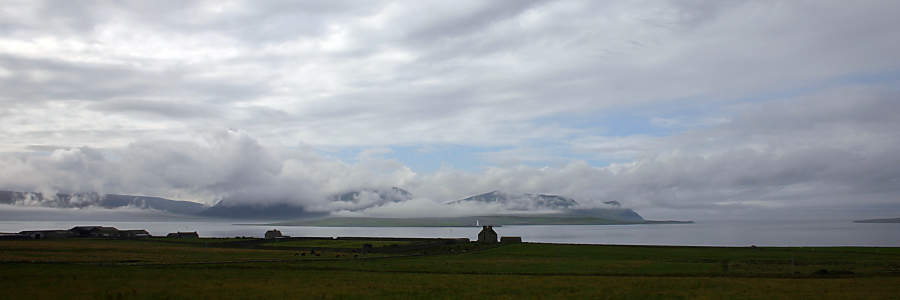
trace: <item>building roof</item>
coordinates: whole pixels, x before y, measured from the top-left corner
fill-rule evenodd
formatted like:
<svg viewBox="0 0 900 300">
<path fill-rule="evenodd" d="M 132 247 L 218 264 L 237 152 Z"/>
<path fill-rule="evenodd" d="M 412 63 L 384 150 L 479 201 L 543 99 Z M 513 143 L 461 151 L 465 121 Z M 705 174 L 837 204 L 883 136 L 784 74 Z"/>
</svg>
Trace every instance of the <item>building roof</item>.
<svg viewBox="0 0 900 300">
<path fill-rule="evenodd" d="M 118 229 L 114 227 L 94 226 L 77 226 L 70 229 L 72 231 L 119 231 Z"/>
</svg>

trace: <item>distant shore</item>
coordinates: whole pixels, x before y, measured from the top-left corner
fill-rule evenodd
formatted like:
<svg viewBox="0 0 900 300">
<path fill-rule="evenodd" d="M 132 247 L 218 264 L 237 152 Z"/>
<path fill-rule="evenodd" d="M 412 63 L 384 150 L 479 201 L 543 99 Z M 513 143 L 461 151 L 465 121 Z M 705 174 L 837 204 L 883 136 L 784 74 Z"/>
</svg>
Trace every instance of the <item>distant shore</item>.
<svg viewBox="0 0 900 300">
<path fill-rule="evenodd" d="M 613 220 L 600 218 L 582 217 L 527 216 L 480 216 L 478 217 L 452 217 L 430 218 L 389 218 L 349 217 L 334 217 L 318 219 L 286 221 L 259 225 L 288 226 L 350 227 L 471 227 L 485 225 L 501 226 L 506 225 L 624 225 L 647 224 L 692 224 L 694 221 L 664 221 L 642 220 Z"/>
<path fill-rule="evenodd" d="M 853 222 L 855 223 L 900 223 L 900 218 L 882 218 L 881 219 L 877 219 L 859 220 Z"/>
</svg>

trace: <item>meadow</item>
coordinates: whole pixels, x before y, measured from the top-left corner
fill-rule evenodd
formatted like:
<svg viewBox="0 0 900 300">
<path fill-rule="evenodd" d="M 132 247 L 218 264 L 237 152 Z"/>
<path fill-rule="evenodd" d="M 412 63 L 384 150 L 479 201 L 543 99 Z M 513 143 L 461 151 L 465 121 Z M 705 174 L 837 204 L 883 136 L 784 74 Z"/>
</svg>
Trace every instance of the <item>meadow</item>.
<svg viewBox="0 0 900 300">
<path fill-rule="evenodd" d="M 178 241 L 154 238 L 129 240 L 82 239 L 0 241 L 0 289 L 6 299 L 346 299 L 354 298 L 503 299 L 796 299 L 900 299 L 900 248 L 831 247 L 791 248 L 746 247 L 742 248 L 545 244 L 529 243 L 489 246 L 471 243 L 442 246 L 427 250 L 389 255 L 318 251 L 317 256 L 298 250 L 217 247 L 237 239 L 201 239 Z"/>
</svg>

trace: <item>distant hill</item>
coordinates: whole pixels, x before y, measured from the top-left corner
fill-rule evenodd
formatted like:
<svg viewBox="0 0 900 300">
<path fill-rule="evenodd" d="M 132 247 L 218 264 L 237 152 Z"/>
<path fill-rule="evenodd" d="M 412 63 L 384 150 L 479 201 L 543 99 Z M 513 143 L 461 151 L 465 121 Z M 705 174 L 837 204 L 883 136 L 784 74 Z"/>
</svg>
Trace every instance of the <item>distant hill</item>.
<svg viewBox="0 0 900 300">
<path fill-rule="evenodd" d="M 179 201 L 156 197 L 109 194 L 104 195 L 96 193 L 72 194 L 58 193 L 52 197 L 46 196 L 41 193 L 33 193 L 9 191 L 0 191 L 0 204 L 66 208 L 80 208 L 93 206 L 107 208 L 132 207 L 165 211 L 174 214 L 236 219 L 277 220 L 298 219 L 328 216 L 328 212 L 317 212 L 309 211 L 302 206 L 289 204 L 295 199 L 284 199 L 273 204 L 263 204 L 253 199 L 245 199 L 234 197 L 224 198 L 211 208 L 202 204 L 188 201 Z M 332 196 L 330 200 L 339 204 L 344 210 L 355 211 L 389 203 L 407 201 L 413 199 L 413 195 L 407 191 L 397 187 L 387 189 L 368 189 L 348 192 Z"/>
<path fill-rule="evenodd" d="M 41 193 L 29 193 L 9 191 L 0 191 L 0 204 L 21 205 L 34 205 L 47 207 L 70 208 L 79 208 L 91 206 L 96 206 L 106 208 L 132 207 L 164 211 L 175 214 L 190 215 L 196 214 L 204 209 L 204 205 L 196 202 L 172 200 L 156 197 L 136 196 L 112 194 L 101 195 L 96 193 L 74 194 L 65 194 L 59 193 L 52 197 L 46 197 Z"/>
<path fill-rule="evenodd" d="M 578 203 L 573 199 L 560 196 L 539 194 L 511 193 L 493 191 L 488 193 L 473 196 L 458 200 L 445 203 L 444 205 L 460 205 L 481 204 L 496 205 L 510 214 L 454 217 L 405 218 L 342 217 L 330 217 L 279 222 L 270 225 L 293 226 L 329 226 L 392 227 L 460 227 L 482 225 L 603 225 L 628 224 L 681 224 L 694 223 L 690 221 L 652 221 L 646 220 L 631 209 L 620 208 L 620 203 L 616 201 L 604 202 L 611 208 L 577 209 Z M 536 215 L 532 211 L 549 210 L 557 212 Z"/>
<path fill-rule="evenodd" d="M 264 220 L 282 220 L 315 218 L 327 216 L 329 212 L 320 212 L 310 211 L 299 205 L 293 205 L 291 199 L 282 199 L 271 204 L 263 204 L 250 200 L 230 197 L 221 200 L 220 202 L 197 214 L 202 216 L 239 219 Z M 413 199 L 412 194 L 398 187 L 394 187 L 390 189 L 367 189 L 343 193 L 330 197 L 330 200 L 349 211 L 356 211 L 393 202 L 401 202 Z"/>
<path fill-rule="evenodd" d="M 581 209 L 576 209 L 578 203 L 573 199 L 565 197 L 553 195 L 518 193 L 508 193 L 496 191 L 469 197 L 463 199 L 445 203 L 445 205 L 457 205 L 477 203 L 486 204 L 497 204 L 509 210 L 516 211 L 549 210 L 553 210 L 562 212 L 554 216 L 577 217 L 585 217 L 616 221 L 633 222 L 641 222 L 645 219 L 632 210 L 627 208 L 620 208 L 620 203 L 616 201 L 608 201 L 603 203 L 611 206 L 611 208 Z"/>
<path fill-rule="evenodd" d="M 642 222 L 646 220 L 636 212 L 628 208 L 608 208 L 606 209 L 577 209 L 571 210 L 565 213 L 566 215 L 598 218 L 631 222 Z"/>
<path fill-rule="evenodd" d="M 684 223 L 676 221 L 648 221 L 629 208 L 621 208 L 617 201 L 605 202 L 611 208 L 578 209 L 578 203 L 573 199 L 554 195 L 513 193 L 494 191 L 446 203 L 444 205 L 497 204 L 506 214 L 440 218 L 345 218 L 329 217 L 329 212 L 310 211 L 301 205 L 293 205 L 295 199 L 283 199 L 264 204 L 258 199 L 247 199 L 234 196 L 223 199 L 210 207 L 195 202 L 171 200 L 165 198 L 111 194 L 101 195 L 96 193 L 76 194 L 57 194 L 53 197 L 47 197 L 40 193 L 28 193 L 8 191 L 0 191 L 0 204 L 21 205 L 66 208 L 76 208 L 93 206 L 107 208 L 132 207 L 157 210 L 182 215 L 235 219 L 258 220 L 297 220 L 286 223 L 313 226 L 472 226 L 476 224 L 517 225 L 582 225 Z M 386 204 L 408 201 L 415 198 L 412 194 L 398 187 L 387 189 L 365 189 L 332 195 L 329 199 L 336 210 L 359 211 Z M 858 222 L 896 222 L 900 219 L 881 219 Z M 533 211 L 555 211 L 555 212 L 537 215 Z"/>
<path fill-rule="evenodd" d="M 390 203 L 402 202 L 411 200 L 415 197 L 407 191 L 397 187 L 393 187 L 390 189 L 367 189 L 348 192 L 333 196 L 331 200 L 342 206 L 343 210 L 354 211 L 361 210 Z"/>
<path fill-rule="evenodd" d="M 493 191 L 488 193 L 472 196 L 459 200 L 446 203 L 444 205 L 451 205 L 472 203 L 499 204 L 505 208 L 511 210 L 524 211 L 545 209 L 558 210 L 563 210 L 571 207 L 577 205 L 576 201 L 570 198 L 552 195 L 545 195 L 541 194 L 535 195 L 524 193 L 506 193 L 497 191 Z"/>
</svg>

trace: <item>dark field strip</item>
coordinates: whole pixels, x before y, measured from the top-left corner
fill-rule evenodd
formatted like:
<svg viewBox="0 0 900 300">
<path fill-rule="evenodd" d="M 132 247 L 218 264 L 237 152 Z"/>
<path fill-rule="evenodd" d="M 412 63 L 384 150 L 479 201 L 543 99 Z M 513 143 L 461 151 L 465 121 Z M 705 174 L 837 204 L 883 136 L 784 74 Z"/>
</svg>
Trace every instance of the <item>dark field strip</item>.
<svg viewBox="0 0 900 300">
<path fill-rule="evenodd" d="M 167 268 L 49 265 L 34 269 L 34 265 L 12 264 L 0 269 L 0 290 L 4 291 L 5 299 L 350 299 L 356 298 L 397 299 L 700 299 L 895 299 L 900 291 L 897 278 L 887 277 L 797 279 L 792 278 L 671 277 L 617 276 L 565 276 L 392 273 L 315 270 L 296 270 L 277 268 L 237 268 L 226 266 Z"/>
<path fill-rule="evenodd" d="M 0 289 L 3 299 L 353 299 L 361 298 L 496 299 L 894 299 L 900 298 L 900 252 L 895 248 L 818 247 L 814 248 L 749 248 L 582 245 L 554 244 L 515 244 L 484 248 L 474 244 L 450 245 L 429 249 L 429 256 L 418 252 L 387 256 L 366 256 L 364 260 L 352 258 L 353 253 L 323 252 L 318 256 L 300 256 L 294 250 L 218 248 L 204 242 L 172 243 L 149 240 L 92 240 L 71 239 L 0 241 Z"/>
</svg>

